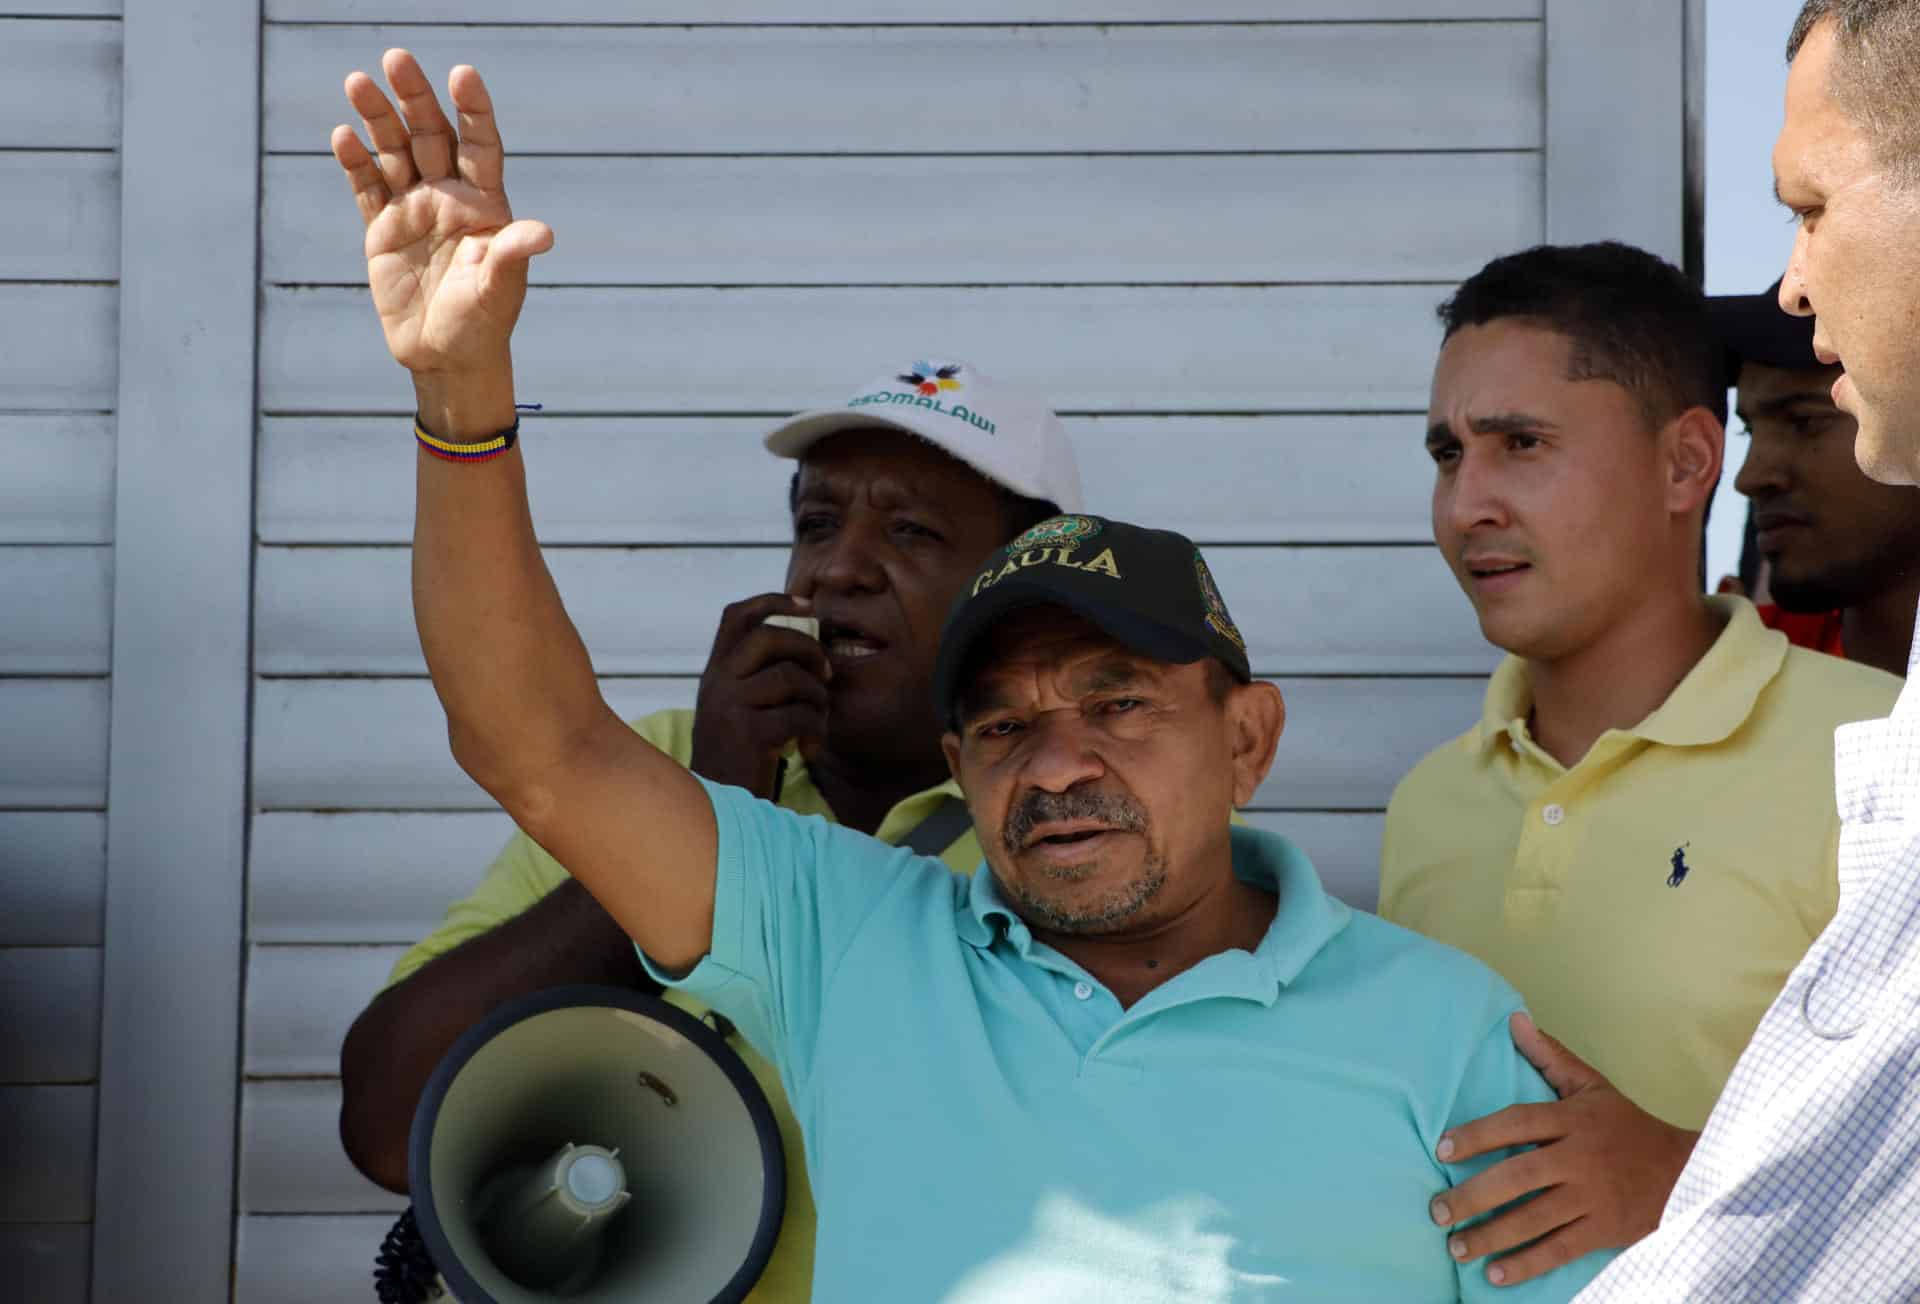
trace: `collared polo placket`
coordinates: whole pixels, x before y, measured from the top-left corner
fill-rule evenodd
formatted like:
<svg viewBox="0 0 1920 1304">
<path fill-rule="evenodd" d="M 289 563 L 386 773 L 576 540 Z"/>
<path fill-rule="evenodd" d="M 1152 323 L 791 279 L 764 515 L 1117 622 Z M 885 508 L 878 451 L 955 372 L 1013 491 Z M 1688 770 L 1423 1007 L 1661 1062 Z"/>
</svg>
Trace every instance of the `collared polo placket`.
<svg viewBox="0 0 1920 1304">
<path fill-rule="evenodd" d="M 1508 868 L 1503 903 L 1505 918 L 1516 927 L 1537 925 L 1559 904 L 1588 833 L 1592 791 L 1648 744 L 1634 733 L 1611 730 L 1602 735 L 1571 769 L 1563 766 L 1532 739 L 1523 718 L 1511 720 L 1494 746 L 1506 745 L 1507 781 L 1527 803 L 1513 860 Z"/>
</svg>

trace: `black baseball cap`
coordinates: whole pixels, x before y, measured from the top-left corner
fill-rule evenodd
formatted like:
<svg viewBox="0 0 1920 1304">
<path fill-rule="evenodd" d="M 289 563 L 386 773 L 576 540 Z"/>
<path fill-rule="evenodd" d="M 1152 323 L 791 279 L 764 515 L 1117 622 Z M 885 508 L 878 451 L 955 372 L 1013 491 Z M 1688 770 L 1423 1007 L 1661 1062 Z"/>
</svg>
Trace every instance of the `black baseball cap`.
<svg viewBox="0 0 1920 1304">
<path fill-rule="evenodd" d="M 1728 379 L 1736 381 L 1742 364 L 1749 361 L 1778 368 L 1815 369 L 1823 367 L 1813 350 L 1814 318 L 1791 316 L 1779 307 L 1778 298 L 1781 283 L 1779 279 L 1762 294 L 1709 296 L 1707 301 L 1711 318 L 1725 354 Z"/>
<path fill-rule="evenodd" d="M 1199 548 L 1186 536 L 1089 515 L 1055 515 L 1018 536 L 986 562 L 952 607 L 944 628 L 934 674 L 936 706 L 943 719 L 950 720 L 979 642 L 1002 616 L 1023 607 L 1057 605 L 1077 613 L 1134 652 L 1167 663 L 1186 664 L 1214 656 L 1242 683 L 1252 680 L 1246 648 Z"/>
</svg>

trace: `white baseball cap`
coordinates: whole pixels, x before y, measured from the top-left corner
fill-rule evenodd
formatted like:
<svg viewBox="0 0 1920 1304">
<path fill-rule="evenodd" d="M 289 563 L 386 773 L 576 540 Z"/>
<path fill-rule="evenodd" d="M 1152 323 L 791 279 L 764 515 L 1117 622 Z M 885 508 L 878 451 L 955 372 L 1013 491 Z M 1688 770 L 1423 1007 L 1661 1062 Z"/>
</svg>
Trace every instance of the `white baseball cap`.
<svg viewBox="0 0 1920 1304">
<path fill-rule="evenodd" d="M 910 433 L 959 459 L 984 476 L 1021 495 L 1053 502 L 1062 512 L 1082 511 L 1082 491 L 1076 460 L 1063 423 L 1043 401 L 996 384 L 962 361 L 921 359 L 862 388 L 840 406 L 803 412 L 780 424 L 765 436 L 765 447 L 778 456 L 799 459 L 818 439 L 854 428 L 886 428 Z"/>
</svg>

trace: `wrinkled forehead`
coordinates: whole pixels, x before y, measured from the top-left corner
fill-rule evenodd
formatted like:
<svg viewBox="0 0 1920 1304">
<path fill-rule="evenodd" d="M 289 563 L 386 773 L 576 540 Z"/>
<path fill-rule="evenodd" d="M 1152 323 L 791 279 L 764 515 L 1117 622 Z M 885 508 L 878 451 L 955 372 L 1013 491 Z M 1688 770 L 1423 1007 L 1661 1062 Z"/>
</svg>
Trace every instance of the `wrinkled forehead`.
<svg viewBox="0 0 1920 1304">
<path fill-rule="evenodd" d="M 888 430 L 854 429 L 826 436 L 808 448 L 799 461 L 797 488 L 798 497 L 835 500 L 869 495 L 887 499 L 902 499 L 934 505 L 950 504 L 974 506 L 995 496 L 996 486 L 973 468 L 911 434 Z"/>
<path fill-rule="evenodd" d="M 1178 668 L 1136 653 L 1088 619 L 1062 606 L 1036 606 L 1016 610 L 997 623 L 971 656 L 961 695 L 962 713 L 973 712 L 1017 694 L 1030 694 L 1036 685 L 1076 695 L 1156 681 Z"/>
</svg>

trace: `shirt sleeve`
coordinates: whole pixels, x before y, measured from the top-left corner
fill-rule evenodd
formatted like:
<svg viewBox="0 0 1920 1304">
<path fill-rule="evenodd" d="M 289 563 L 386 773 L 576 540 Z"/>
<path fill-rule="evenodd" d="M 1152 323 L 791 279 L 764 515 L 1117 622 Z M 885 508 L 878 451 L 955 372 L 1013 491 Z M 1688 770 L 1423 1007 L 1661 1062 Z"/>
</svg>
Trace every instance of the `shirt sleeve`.
<svg viewBox="0 0 1920 1304">
<path fill-rule="evenodd" d="M 870 919 L 916 893 L 952 902 L 954 876 L 941 863 L 831 824 L 817 816 L 801 816 L 759 800 L 740 789 L 701 780 L 714 810 L 717 835 L 713 931 L 708 954 L 684 975 L 664 971 L 641 952 L 641 961 L 656 980 L 702 1000 L 734 1022 L 751 1043 L 779 1067 L 791 1093 L 809 1076 L 823 995 L 858 932 Z"/>
<path fill-rule="evenodd" d="M 1507 1018 L 1521 1007 L 1516 1000 L 1508 1004 L 1481 1040 L 1464 1073 L 1445 1126 L 1451 1128 L 1478 1119 L 1515 1104 L 1555 1100 L 1555 1092 L 1512 1043 Z M 1571 1299 L 1611 1261 L 1616 1251 L 1594 1253 L 1524 1284 L 1496 1288 L 1485 1278 L 1489 1257 L 1455 1266 L 1461 1301 L 1503 1301 L 1507 1304 L 1558 1304 Z M 1464 1163 L 1442 1165 L 1451 1185 L 1457 1185 L 1518 1151 L 1505 1149 Z"/>
<path fill-rule="evenodd" d="M 452 904 L 438 927 L 399 957 L 385 985 L 392 988 L 436 958 L 522 914 L 571 878 L 568 871 L 525 833 L 516 829 L 470 894 Z M 630 722 L 636 733 L 684 765 L 689 745 L 691 711 L 663 710 Z"/>
</svg>

